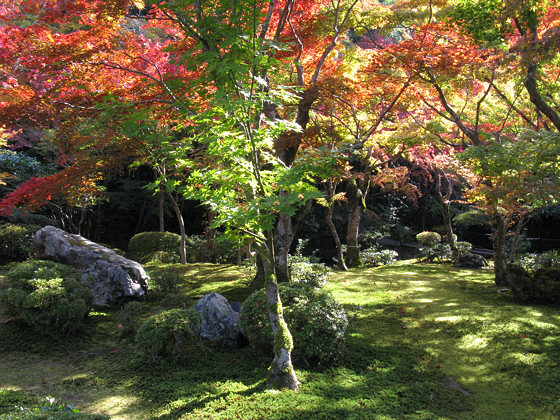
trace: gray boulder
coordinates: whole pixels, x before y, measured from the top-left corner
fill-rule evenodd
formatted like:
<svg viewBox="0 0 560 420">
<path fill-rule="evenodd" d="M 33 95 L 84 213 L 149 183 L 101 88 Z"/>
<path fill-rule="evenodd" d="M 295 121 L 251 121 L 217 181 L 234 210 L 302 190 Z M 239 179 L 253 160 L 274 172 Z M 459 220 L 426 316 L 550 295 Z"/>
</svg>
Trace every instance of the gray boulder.
<svg viewBox="0 0 560 420">
<path fill-rule="evenodd" d="M 214 292 L 204 296 L 195 304 L 194 309 L 198 311 L 201 315 L 201 320 L 198 329 L 198 333 L 200 337 L 209 341 L 234 346 L 239 345 L 242 341 L 242 336 L 240 328 L 240 314 L 232 308 L 227 299 L 218 293 Z"/>
<path fill-rule="evenodd" d="M 147 292 L 149 277 L 140 264 L 117 254 L 112 250 L 88 240 L 79 235 L 70 234 L 52 226 L 46 226 L 35 233 L 33 244 L 34 253 L 38 258 L 52 260 L 72 266 L 84 273 L 84 278 L 88 277 L 93 280 L 92 291 L 94 295 L 94 303 L 100 305 L 112 305 L 128 299 L 143 297 Z"/>
<path fill-rule="evenodd" d="M 457 259 L 454 264 L 455 267 L 462 268 L 483 268 L 488 266 L 488 262 L 485 258 L 480 255 L 471 253 L 464 253 L 459 255 Z"/>
</svg>

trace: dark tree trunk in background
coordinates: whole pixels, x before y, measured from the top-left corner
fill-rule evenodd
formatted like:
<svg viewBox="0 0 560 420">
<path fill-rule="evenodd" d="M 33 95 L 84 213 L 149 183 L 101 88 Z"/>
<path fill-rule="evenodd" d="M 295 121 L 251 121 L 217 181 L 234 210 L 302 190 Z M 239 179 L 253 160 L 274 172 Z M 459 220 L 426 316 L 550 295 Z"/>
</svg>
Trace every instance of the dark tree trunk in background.
<svg viewBox="0 0 560 420">
<path fill-rule="evenodd" d="M 519 245 L 520 238 L 522 230 L 525 225 L 526 219 L 526 212 L 522 212 L 519 217 L 514 234 L 511 250 L 509 257 L 509 261 L 514 262 L 515 260 Z"/>
<path fill-rule="evenodd" d="M 341 270 L 348 271 L 348 267 L 346 265 L 344 257 L 343 247 L 338 233 L 336 227 L 333 222 L 333 216 L 335 203 L 334 198 L 336 191 L 338 183 L 331 178 L 328 182 L 327 187 L 327 206 L 325 215 L 325 219 L 335 243 L 337 255 L 337 262 L 338 266 Z"/>
<path fill-rule="evenodd" d="M 506 226 L 504 218 L 498 209 L 494 209 L 494 212 L 492 216 L 493 240 L 493 253 L 494 263 L 495 283 L 499 286 L 509 286 L 509 283 L 507 279 L 507 261 L 505 249 Z"/>
<path fill-rule="evenodd" d="M 164 212 L 165 196 L 165 192 L 161 186 L 160 186 L 158 190 L 158 197 L 159 203 L 158 201 L 159 207 L 158 205 L 159 225 L 159 231 L 161 232 L 165 232 Z"/>
<path fill-rule="evenodd" d="M 362 214 L 364 207 L 365 200 L 369 186 L 369 175 L 366 174 L 367 180 L 351 179 L 347 181 L 346 191 L 348 206 L 347 236 L 346 239 L 347 247 L 346 264 L 349 268 L 363 265 L 361 258 L 358 238 L 359 234 L 359 228 Z"/>
<path fill-rule="evenodd" d="M 171 203 L 176 215 L 178 222 L 180 230 L 180 254 L 181 264 L 186 264 L 186 233 L 184 221 L 181 210 L 175 197 L 168 191 L 166 191 L 168 197 Z"/>
<path fill-rule="evenodd" d="M 450 247 L 452 254 L 452 258 L 455 262 L 459 253 L 453 232 L 450 214 L 450 201 L 452 193 L 452 187 L 449 179 L 446 174 L 442 173 L 439 169 L 435 169 L 436 187 L 436 194 L 442 207 L 442 213 L 443 223 L 446 233 L 446 239 Z M 442 175 L 446 179 L 447 189 L 445 196 L 442 194 L 441 187 L 441 179 Z"/>
</svg>

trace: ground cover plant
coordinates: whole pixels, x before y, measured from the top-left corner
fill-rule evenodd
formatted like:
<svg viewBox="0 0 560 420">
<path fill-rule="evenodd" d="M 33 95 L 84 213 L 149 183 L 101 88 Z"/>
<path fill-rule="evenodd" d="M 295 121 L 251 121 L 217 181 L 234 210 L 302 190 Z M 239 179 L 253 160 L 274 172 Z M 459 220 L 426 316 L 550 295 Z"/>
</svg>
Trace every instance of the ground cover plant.
<svg viewBox="0 0 560 420">
<path fill-rule="evenodd" d="M 266 390 L 265 380 L 269 357 L 247 347 L 238 350 L 200 349 L 173 360 L 149 360 L 136 356 L 133 338 L 119 333 L 119 310 L 95 308 L 86 321 L 85 331 L 68 338 L 46 338 L 21 329 L 4 314 L 0 318 L 0 415 L 9 411 L 9 406 L 39 404 L 48 396 L 77 408 L 81 414 L 103 413 L 115 419 L 238 418 L 248 419 L 333 418 L 377 419 L 406 418 L 555 418 L 560 411 L 560 373 L 557 368 L 560 358 L 560 313 L 557 306 L 515 304 L 507 294 L 497 292 L 491 271 L 455 269 L 448 265 L 420 264 L 399 261 L 396 265 L 332 273 L 325 287 L 346 310 L 350 319 L 343 362 L 325 369 L 311 368 L 296 369 L 302 385 L 298 392 Z M 210 290 L 222 291 L 231 299 L 242 301 L 248 294 L 249 278 L 233 266 L 203 264 L 151 266 L 151 271 L 166 270 L 184 278 L 179 291 L 193 299 Z M 138 315 L 142 321 L 161 310 L 157 299 L 147 299 Z"/>
</svg>

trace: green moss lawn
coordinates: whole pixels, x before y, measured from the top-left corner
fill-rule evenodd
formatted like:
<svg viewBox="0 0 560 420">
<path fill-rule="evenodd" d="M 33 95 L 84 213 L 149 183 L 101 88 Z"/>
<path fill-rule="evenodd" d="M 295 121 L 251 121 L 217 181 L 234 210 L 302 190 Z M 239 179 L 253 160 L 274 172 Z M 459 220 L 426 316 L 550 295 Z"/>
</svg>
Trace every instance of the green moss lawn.
<svg viewBox="0 0 560 420">
<path fill-rule="evenodd" d="M 15 404 L 34 404 L 48 395 L 71 403 L 83 413 L 104 413 L 115 419 L 436 419 L 560 419 L 560 311 L 558 307 L 520 305 L 513 303 L 507 295 L 498 293 L 490 271 L 458 270 L 446 265 L 430 265 L 401 262 L 393 266 L 333 273 L 327 287 L 346 308 L 352 319 L 348 333 L 346 358 L 342 365 L 321 370 L 299 366 L 297 372 L 302 384 L 300 392 L 266 390 L 264 382 L 270 357 L 247 348 L 235 350 L 198 351 L 176 362 L 148 363 L 135 356 L 132 338 L 120 336 L 117 324 L 118 310 L 96 309 L 88 319 L 83 333 L 63 339 L 45 338 L 24 329 L 0 314 L 0 414 L 9 410 Z M 231 299 L 242 301 L 247 294 L 248 277 L 237 267 L 205 264 L 182 266 L 151 267 L 152 271 L 171 270 L 183 278 L 182 291 L 193 299 L 212 291 L 221 292 Z M 147 300 L 144 317 L 159 310 L 157 300 Z"/>
</svg>

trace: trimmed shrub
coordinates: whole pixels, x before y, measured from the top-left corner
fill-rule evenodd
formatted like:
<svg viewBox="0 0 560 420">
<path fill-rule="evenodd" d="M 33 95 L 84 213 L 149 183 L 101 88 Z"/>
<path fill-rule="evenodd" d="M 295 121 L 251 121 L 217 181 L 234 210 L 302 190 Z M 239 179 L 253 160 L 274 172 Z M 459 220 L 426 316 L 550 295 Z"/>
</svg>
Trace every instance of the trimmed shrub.
<svg viewBox="0 0 560 420">
<path fill-rule="evenodd" d="M 295 363 L 303 362 L 315 365 L 328 365 L 340 360 L 342 356 L 345 333 L 348 323 L 348 319 L 345 309 L 335 301 L 330 294 L 323 290 L 305 284 L 293 283 L 279 283 L 279 291 L 284 310 L 284 317 L 294 340 L 293 358 Z M 249 296 L 242 306 L 240 320 L 242 331 L 253 347 L 272 352 L 273 344 L 273 337 L 268 315 L 265 290 L 261 289 Z"/>
<path fill-rule="evenodd" d="M 310 285 L 310 286 L 319 288 L 324 286 L 327 282 L 330 271 L 324 264 L 316 263 L 312 263 L 305 261 L 298 260 L 297 262 L 289 258 L 289 267 L 291 274 L 292 281 Z"/>
<path fill-rule="evenodd" d="M 133 236 L 129 242 L 129 252 L 132 258 L 142 263 L 152 260 L 163 262 L 178 262 L 180 259 L 179 248 L 180 250 L 180 236 L 174 233 L 168 232 L 143 232 Z"/>
<path fill-rule="evenodd" d="M 224 234 L 218 234 L 211 249 L 209 246 L 206 237 L 202 235 L 192 235 L 186 238 L 186 252 L 187 262 L 194 262 L 227 263 L 234 263 L 237 259 L 237 252 L 239 244 L 230 240 Z"/>
<path fill-rule="evenodd" d="M 418 256 L 421 261 L 430 262 L 440 262 L 447 261 L 451 260 L 452 256 L 450 245 L 446 243 L 438 243 L 432 246 L 428 246 L 420 247 Z"/>
<path fill-rule="evenodd" d="M 155 361 L 161 358 L 176 358 L 187 353 L 197 342 L 196 336 L 194 331 L 200 322 L 200 314 L 193 309 L 171 309 L 152 316 L 145 320 L 140 327 L 136 335 L 136 345 L 139 352 L 144 355 Z"/>
<path fill-rule="evenodd" d="M 153 292 L 159 295 L 175 294 L 180 292 L 180 286 L 184 280 L 180 272 L 164 269 L 163 271 L 151 274 L 150 279 L 150 286 Z"/>
<path fill-rule="evenodd" d="M 90 288 L 92 286 L 82 279 L 82 274 L 70 266 L 48 261 L 35 260 L 18 264 L 7 273 L 3 286 L 0 290 L 0 302 L 5 308 L 7 314 L 24 323 L 35 328 L 39 333 L 54 334 L 69 334 L 78 329 L 88 314 L 93 304 L 93 295 Z"/>
<path fill-rule="evenodd" d="M 540 253 L 530 253 L 518 254 L 516 259 L 516 263 L 520 265 L 525 269 L 529 271 L 534 271 L 538 269 L 543 268 L 560 267 L 560 254 L 559 250 L 554 249 Z"/>
<path fill-rule="evenodd" d="M 117 320 L 120 334 L 124 336 L 129 336 L 136 333 L 140 325 L 140 316 L 144 309 L 144 305 L 137 301 L 131 301 L 125 305 L 117 315 Z"/>
<path fill-rule="evenodd" d="M 19 225 L 7 223 L 0 225 L 0 260 L 4 262 L 19 261 L 24 261 L 29 257 L 34 233 L 42 227 L 35 225 Z"/>
<path fill-rule="evenodd" d="M 298 239 L 298 244 L 294 255 L 288 255 L 288 264 L 291 275 L 292 281 L 295 282 L 309 285 L 313 287 L 321 288 L 327 283 L 330 270 L 326 265 L 320 263 L 314 252 L 311 256 L 303 256 L 303 250 L 309 242 L 309 240 Z"/>
<path fill-rule="evenodd" d="M 365 250 L 361 251 L 361 257 L 362 261 L 365 266 L 372 266 L 389 265 L 393 263 L 398 260 L 398 254 L 396 251 L 387 249 L 382 250 L 370 249 Z"/>
<path fill-rule="evenodd" d="M 507 273 L 511 288 L 513 298 L 518 301 L 525 302 L 545 303 L 560 304 L 560 268 L 555 267 L 549 268 L 543 268 L 539 269 L 532 275 L 520 266 L 512 265 L 508 265 Z"/>
<path fill-rule="evenodd" d="M 461 213 L 454 217 L 452 221 L 454 226 L 461 229 L 465 230 L 474 227 L 490 227 L 490 221 L 488 217 L 481 211 L 477 209 L 472 209 L 465 212 Z"/>
<path fill-rule="evenodd" d="M 419 233 L 416 235 L 416 239 L 419 245 L 426 246 L 434 246 L 440 243 L 441 243 L 441 236 L 439 233 L 435 232 L 428 231 L 424 231 L 424 232 Z"/>
<path fill-rule="evenodd" d="M 471 251 L 473 247 L 471 243 L 466 241 L 457 241 L 456 244 L 459 254 L 465 254 Z"/>
</svg>

